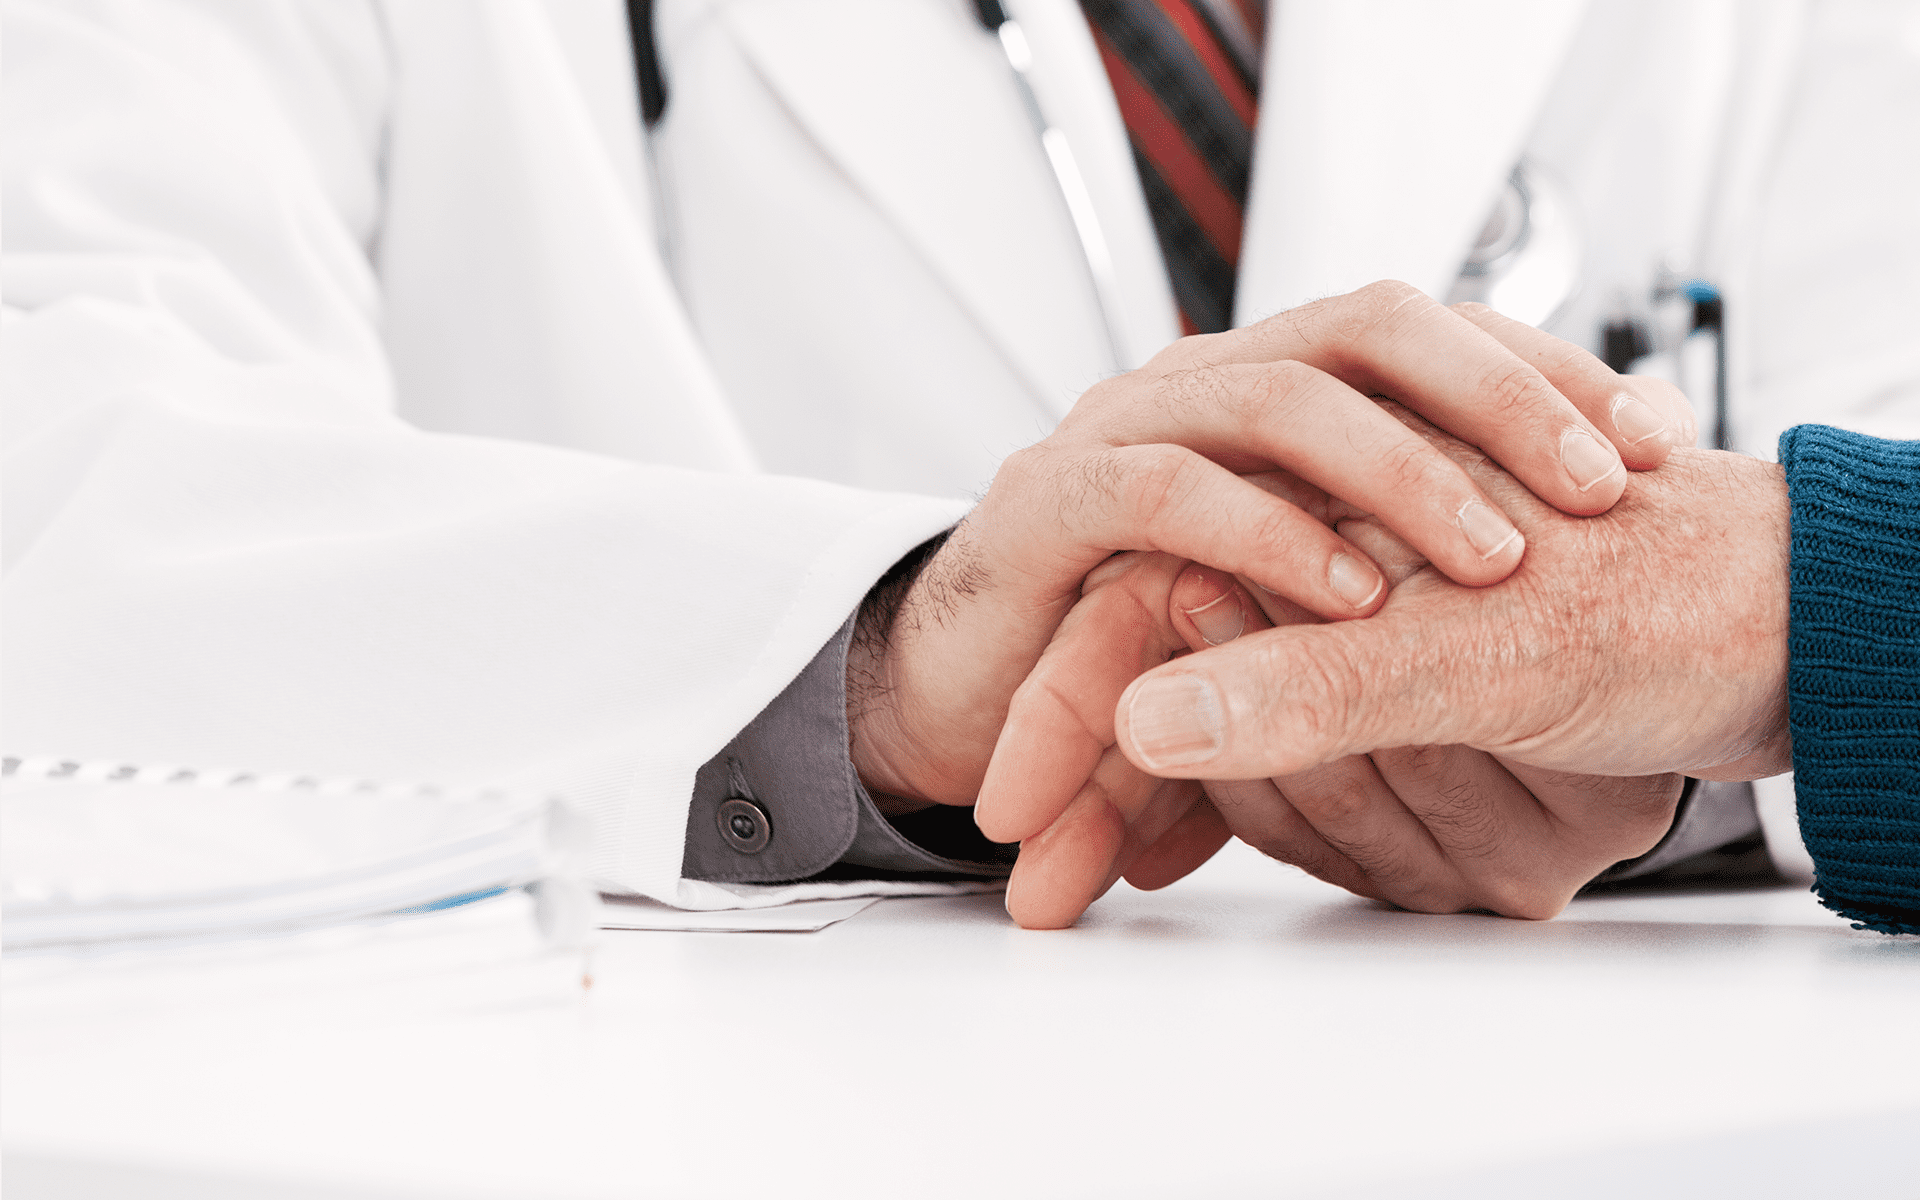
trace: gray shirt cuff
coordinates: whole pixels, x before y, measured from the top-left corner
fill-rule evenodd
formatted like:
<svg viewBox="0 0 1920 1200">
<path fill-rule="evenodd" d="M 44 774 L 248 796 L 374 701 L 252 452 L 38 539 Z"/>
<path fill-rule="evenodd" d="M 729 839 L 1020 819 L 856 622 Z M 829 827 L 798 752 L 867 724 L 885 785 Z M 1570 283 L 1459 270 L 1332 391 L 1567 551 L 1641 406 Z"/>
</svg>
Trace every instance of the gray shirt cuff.
<svg viewBox="0 0 1920 1200">
<path fill-rule="evenodd" d="M 1773 876 L 1751 784 L 1689 779 L 1672 827 L 1660 843 L 1645 855 L 1615 865 L 1588 885 L 1604 889 L 1610 885 L 1663 886 L 1726 886 L 1757 882 Z"/>
<path fill-rule="evenodd" d="M 982 878 L 1008 875 L 1017 847 L 988 842 L 974 827 L 970 809 L 941 806 L 890 820 L 879 812 L 850 762 L 846 707 L 846 658 L 856 619 L 851 617 L 801 673 L 751 723 L 697 773 L 687 824 L 681 873 L 688 878 L 720 882 L 771 883 L 816 878 Z"/>
</svg>

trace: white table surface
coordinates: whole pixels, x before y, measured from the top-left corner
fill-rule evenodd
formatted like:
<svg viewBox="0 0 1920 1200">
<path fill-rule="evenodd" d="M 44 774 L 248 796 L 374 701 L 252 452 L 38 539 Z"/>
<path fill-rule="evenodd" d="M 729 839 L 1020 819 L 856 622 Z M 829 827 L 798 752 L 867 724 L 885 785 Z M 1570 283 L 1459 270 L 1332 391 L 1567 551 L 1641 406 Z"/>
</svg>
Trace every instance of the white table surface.
<svg viewBox="0 0 1920 1200">
<path fill-rule="evenodd" d="M 528 954 L 517 911 L 467 914 L 466 941 L 395 931 L 374 946 L 293 944 L 193 966 L 13 963 L 7 990 L 4 1091 L 8 1200 L 414 1197 L 1031 1196 L 1920 1196 L 1920 940 L 1856 932 L 1796 889 L 1581 901 L 1551 923 L 1404 914 L 1366 904 L 1237 848 L 1177 886 L 1151 895 L 1118 888 L 1073 931 L 1013 929 L 995 896 L 886 901 L 819 933 L 607 933 L 590 993 L 579 989 L 575 960 Z"/>
</svg>

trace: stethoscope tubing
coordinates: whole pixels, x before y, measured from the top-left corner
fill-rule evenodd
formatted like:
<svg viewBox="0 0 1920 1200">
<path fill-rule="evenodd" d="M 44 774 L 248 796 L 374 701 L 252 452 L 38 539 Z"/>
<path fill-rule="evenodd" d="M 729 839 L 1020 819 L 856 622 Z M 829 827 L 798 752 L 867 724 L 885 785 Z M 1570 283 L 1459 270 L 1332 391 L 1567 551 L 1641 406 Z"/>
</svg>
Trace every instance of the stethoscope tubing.
<svg viewBox="0 0 1920 1200">
<path fill-rule="evenodd" d="M 1065 132 L 1049 120 L 1031 81 L 1032 53 L 1023 28 L 1007 14 L 999 0 L 975 0 L 976 11 L 983 27 L 997 38 L 1018 94 L 1046 158 L 1080 245 L 1115 371 L 1128 367 L 1123 354 L 1124 341 L 1118 324 L 1119 296 L 1112 256 L 1091 195 Z"/>
</svg>

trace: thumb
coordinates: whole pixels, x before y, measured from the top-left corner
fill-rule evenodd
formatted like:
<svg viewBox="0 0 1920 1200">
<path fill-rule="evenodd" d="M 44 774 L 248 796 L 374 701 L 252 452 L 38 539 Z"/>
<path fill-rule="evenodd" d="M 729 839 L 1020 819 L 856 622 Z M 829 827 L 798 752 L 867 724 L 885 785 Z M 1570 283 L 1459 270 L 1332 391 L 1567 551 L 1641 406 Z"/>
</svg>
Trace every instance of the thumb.
<svg viewBox="0 0 1920 1200">
<path fill-rule="evenodd" d="M 1384 614 L 1368 620 L 1282 628 L 1258 633 L 1179 659 L 1140 676 L 1122 695 L 1115 710 L 1117 745 L 1142 770 L 1162 777 L 1231 780 L 1286 776 L 1349 755 L 1386 747 L 1479 742 L 1493 732 L 1476 727 L 1496 708 L 1484 682 L 1466 678 L 1462 664 L 1485 660 L 1461 643 L 1468 636 L 1455 622 L 1399 620 Z"/>
</svg>

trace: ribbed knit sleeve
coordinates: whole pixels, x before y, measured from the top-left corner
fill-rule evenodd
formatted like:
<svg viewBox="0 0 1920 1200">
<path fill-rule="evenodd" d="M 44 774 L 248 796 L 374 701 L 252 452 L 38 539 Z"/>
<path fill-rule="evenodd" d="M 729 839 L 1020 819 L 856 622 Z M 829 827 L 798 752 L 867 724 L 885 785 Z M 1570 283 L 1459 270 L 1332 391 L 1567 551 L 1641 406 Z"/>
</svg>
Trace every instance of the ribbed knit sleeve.
<svg viewBox="0 0 1920 1200">
<path fill-rule="evenodd" d="M 1920 933 L 1920 441 L 1887 441 L 1819 426 L 1800 426 L 1781 435 L 1778 455 L 1786 471 L 1791 514 L 1789 706 L 1800 830 L 1816 869 L 1816 891 L 1824 903 L 1862 927 L 1894 933 Z"/>
</svg>

